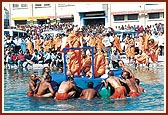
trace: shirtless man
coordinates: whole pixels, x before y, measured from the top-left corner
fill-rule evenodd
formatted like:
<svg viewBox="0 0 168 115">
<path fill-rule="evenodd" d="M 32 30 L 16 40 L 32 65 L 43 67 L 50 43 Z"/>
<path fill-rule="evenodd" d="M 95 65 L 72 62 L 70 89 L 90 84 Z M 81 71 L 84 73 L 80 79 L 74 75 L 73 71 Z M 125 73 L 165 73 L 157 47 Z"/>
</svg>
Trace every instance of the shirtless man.
<svg viewBox="0 0 168 115">
<path fill-rule="evenodd" d="M 122 71 L 127 71 L 131 74 L 129 75 L 134 78 L 134 75 L 132 71 L 126 66 L 125 66 L 123 61 L 121 60 L 117 63 L 119 63 L 119 67 L 121 67 Z"/>
<path fill-rule="evenodd" d="M 38 89 L 37 94 L 33 95 L 36 97 L 52 97 L 54 95 L 54 91 L 52 87 L 50 81 L 51 83 L 51 79 L 52 79 L 50 75 L 46 75 L 46 76 L 43 81 L 41 81 Z M 51 92 L 47 93 L 46 93 L 49 88 L 49 91 Z"/>
<path fill-rule="evenodd" d="M 107 82 L 103 81 L 105 84 L 106 89 L 108 86 L 108 82 L 115 90 L 115 92 L 109 97 L 112 98 L 126 98 L 127 94 L 126 89 L 125 87 L 121 85 L 119 78 L 118 78 L 114 76 L 114 73 L 111 69 L 108 73 L 108 77 L 106 81 Z"/>
<path fill-rule="evenodd" d="M 140 86 L 140 81 L 141 80 L 137 79 L 135 80 L 138 86 L 138 91 L 139 93 L 146 92 L 146 90 Z"/>
<path fill-rule="evenodd" d="M 43 74 L 42 74 L 44 78 L 48 75 L 50 74 L 50 68 L 48 67 L 44 67 L 43 70 Z"/>
<path fill-rule="evenodd" d="M 129 94 L 128 95 L 128 96 L 135 97 L 140 96 L 140 94 L 138 90 L 138 86 L 136 82 L 135 82 L 130 79 L 130 73 L 128 71 L 124 71 L 122 74 L 123 81 L 122 79 L 121 81 L 127 84 L 130 90 Z"/>
<path fill-rule="evenodd" d="M 67 81 L 63 81 L 60 85 L 58 91 L 57 93 L 56 91 L 55 98 L 53 99 L 58 100 L 66 100 L 75 96 L 76 92 L 76 91 L 80 91 L 80 89 L 79 89 L 75 86 L 73 77 L 69 77 L 68 76 Z"/>
<path fill-rule="evenodd" d="M 84 89 L 81 94 L 80 97 L 81 99 L 85 99 L 90 100 L 94 98 L 95 97 L 100 97 L 100 94 L 94 89 L 93 88 L 93 82 L 88 82 L 88 89 Z"/>
<path fill-rule="evenodd" d="M 36 93 L 39 86 L 39 82 L 38 84 L 37 80 L 41 80 L 34 74 L 31 74 L 29 78 L 30 78 L 29 83 L 28 81 L 29 87 L 29 89 L 26 95 L 28 96 L 32 96 Z"/>
</svg>

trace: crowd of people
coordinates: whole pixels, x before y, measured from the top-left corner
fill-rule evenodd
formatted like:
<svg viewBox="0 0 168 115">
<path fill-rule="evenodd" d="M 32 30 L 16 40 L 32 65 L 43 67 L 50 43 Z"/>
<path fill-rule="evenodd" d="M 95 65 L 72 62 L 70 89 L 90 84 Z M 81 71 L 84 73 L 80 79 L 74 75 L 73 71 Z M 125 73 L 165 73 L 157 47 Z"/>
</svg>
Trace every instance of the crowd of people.
<svg viewBox="0 0 168 115">
<path fill-rule="evenodd" d="M 8 69 L 12 64 L 16 64 L 19 67 L 26 67 L 32 64 L 48 64 L 48 66 L 52 68 L 56 67 L 58 69 L 63 68 L 63 60 L 62 56 L 64 51 L 63 48 L 80 48 L 80 50 L 67 50 L 67 75 L 78 76 L 85 75 L 92 78 L 91 57 L 92 50 L 81 49 L 86 46 L 94 47 L 94 76 L 99 77 L 106 73 L 104 72 L 109 66 L 114 68 L 118 66 L 118 60 L 120 60 L 120 56 L 125 52 L 129 63 L 135 63 L 136 65 L 140 64 L 144 64 L 149 65 L 151 59 L 153 63 L 157 63 L 158 59 L 158 55 L 164 55 L 164 28 L 163 24 L 156 24 L 153 26 L 148 26 L 145 28 L 137 26 L 129 26 L 131 25 L 126 26 L 116 27 L 116 28 L 121 30 L 126 29 L 133 29 L 137 32 L 138 38 L 134 38 L 128 34 L 124 40 L 120 41 L 119 34 L 115 33 L 115 29 L 109 27 L 107 28 L 103 25 L 91 25 L 80 27 L 71 23 L 61 24 L 42 26 L 41 25 L 37 26 L 26 26 L 25 30 L 26 30 L 29 36 L 23 36 L 20 38 L 17 37 L 15 38 L 7 34 L 4 39 L 5 43 L 4 52 L 5 64 Z M 59 33 L 55 36 L 49 35 L 43 36 L 40 34 L 44 31 L 48 31 L 51 30 L 62 30 L 65 32 L 61 34 Z M 139 45 L 139 54 L 135 56 L 135 41 L 138 41 Z M 121 42 L 125 43 L 124 50 L 121 46 Z"/>
<path fill-rule="evenodd" d="M 114 29 L 110 27 L 107 28 L 103 25 L 90 25 L 81 27 L 69 23 L 67 24 L 61 24 L 42 26 L 43 25 L 35 26 L 28 26 L 24 29 L 28 32 L 28 36 L 23 36 L 20 38 L 13 38 L 12 36 L 6 35 L 4 40 L 5 40 L 4 56 L 6 68 L 10 68 L 10 65 L 15 64 L 19 67 L 26 67 L 33 64 L 48 64 L 48 67 L 44 68 L 44 71 L 42 77 L 37 76 L 34 74 L 30 75 L 29 87 L 29 91 L 27 93 L 28 96 L 43 97 L 54 97 L 55 100 L 65 100 L 76 96 L 81 98 L 90 100 L 97 96 L 100 97 L 100 95 L 93 87 L 93 82 L 88 82 L 88 89 L 81 89 L 74 84 L 74 77 L 76 76 L 80 77 L 85 76 L 89 78 L 99 78 L 107 73 L 107 77 L 106 81 L 102 81 L 106 87 L 111 86 L 114 90 L 110 97 L 111 98 L 125 98 L 128 96 L 134 97 L 139 96 L 141 92 L 145 92 L 145 90 L 139 86 L 139 81 L 134 75 L 132 71 L 125 65 L 120 56 L 126 53 L 126 56 L 130 63 L 137 65 L 144 64 L 148 67 L 150 63 L 158 63 L 158 55 L 164 55 L 164 29 L 162 24 L 156 24 L 153 26 L 148 26 L 144 28 L 141 26 L 125 26 L 117 27 Z M 59 72 L 63 72 L 64 69 L 63 64 L 64 60 L 66 60 L 66 75 L 69 76 L 67 80 L 62 82 L 59 84 L 55 83 L 58 89 L 54 90 L 52 85 L 53 83 L 52 78 L 49 73 L 49 69 L 56 67 Z M 138 37 L 139 38 L 135 38 L 127 33 L 126 38 L 121 41 L 120 37 L 116 32 L 115 34 L 115 29 L 124 30 L 135 30 Z M 50 35 L 42 36 L 41 33 L 45 31 L 49 31 L 52 30 L 62 30 L 65 32 L 61 34 L 59 33 L 55 36 Z M 122 68 L 122 73 L 121 78 L 115 77 L 112 68 Z M 139 51 L 137 55 L 135 55 L 135 41 L 138 41 L 138 49 Z M 77 48 L 76 50 L 70 49 L 65 51 L 64 48 Z M 124 42 L 124 50 L 121 46 L 121 42 Z M 63 53 L 66 53 L 66 59 L 63 58 Z M 93 68 L 91 65 L 92 61 L 94 61 Z M 92 60 L 92 52 L 93 54 L 94 60 Z M 84 48 L 88 47 L 88 49 Z"/>
<path fill-rule="evenodd" d="M 50 75 L 50 70 L 47 66 L 43 69 L 43 73 L 42 77 L 38 76 L 35 75 L 37 74 L 31 74 L 29 78 L 30 78 L 29 83 L 28 81 L 29 87 L 29 89 L 26 95 L 28 96 L 41 97 L 53 97 L 54 100 L 65 100 L 73 98 L 76 98 L 90 100 L 94 99 L 96 97 L 101 98 L 101 96 L 96 88 L 92 87 L 94 86 L 94 84 L 91 80 L 87 83 L 88 87 L 89 88 L 83 89 L 75 85 L 74 80 L 74 78 L 70 76 L 67 77 L 67 81 L 63 81 L 59 84 L 55 81 L 53 81 L 51 76 Z M 111 70 L 109 70 L 108 73 L 108 77 L 106 80 L 102 80 L 102 82 L 106 88 L 109 87 L 113 88 L 113 90 L 111 90 L 110 97 L 108 97 L 114 99 L 119 98 L 124 99 L 127 97 L 132 97 L 134 98 L 141 95 L 141 93 L 146 92 L 145 89 L 140 86 L 139 85 L 139 79 L 136 78 L 131 75 L 129 71 L 123 70 L 121 78 L 117 77 L 114 76 L 114 72 Z M 56 86 L 58 87 L 56 88 L 52 88 Z"/>
</svg>

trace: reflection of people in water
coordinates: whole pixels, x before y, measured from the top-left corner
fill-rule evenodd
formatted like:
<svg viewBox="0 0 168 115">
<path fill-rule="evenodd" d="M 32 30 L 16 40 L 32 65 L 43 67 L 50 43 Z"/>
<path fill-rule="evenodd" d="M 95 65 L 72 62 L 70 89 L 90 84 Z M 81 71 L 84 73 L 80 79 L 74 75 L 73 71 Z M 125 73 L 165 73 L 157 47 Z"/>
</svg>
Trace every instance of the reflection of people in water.
<svg viewBox="0 0 168 115">
<path fill-rule="evenodd" d="M 18 79 L 19 76 L 21 79 L 25 79 L 24 78 L 23 68 L 17 68 L 19 69 L 14 69 L 12 77 L 14 81 L 15 80 Z"/>
</svg>

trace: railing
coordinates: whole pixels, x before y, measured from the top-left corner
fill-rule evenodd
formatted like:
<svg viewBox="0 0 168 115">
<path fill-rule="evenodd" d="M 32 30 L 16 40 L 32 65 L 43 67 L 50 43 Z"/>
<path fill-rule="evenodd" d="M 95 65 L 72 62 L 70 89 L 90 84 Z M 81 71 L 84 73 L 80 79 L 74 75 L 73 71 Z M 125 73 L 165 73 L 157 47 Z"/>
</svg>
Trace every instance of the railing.
<svg viewBox="0 0 168 115">
<path fill-rule="evenodd" d="M 79 47 L 73 48 L 65 48 L 63 49 L 64 57 L 64 72 L 65 76 L 67 76 L 66 72 L 67 74 L 67 69 L 66 64 L 67 66 L 66 59 L 67 50 L 76 50 L 87 49 L 91 49 L 92 51 L 92 59 L 91 57 L 92 61 L 91 65 L 92 69 L 92 78 L 90 79 L 94 79 L 94 47 L 86 46 L 88 47 L 84 47 L 80 48 Z"/>
</svg>

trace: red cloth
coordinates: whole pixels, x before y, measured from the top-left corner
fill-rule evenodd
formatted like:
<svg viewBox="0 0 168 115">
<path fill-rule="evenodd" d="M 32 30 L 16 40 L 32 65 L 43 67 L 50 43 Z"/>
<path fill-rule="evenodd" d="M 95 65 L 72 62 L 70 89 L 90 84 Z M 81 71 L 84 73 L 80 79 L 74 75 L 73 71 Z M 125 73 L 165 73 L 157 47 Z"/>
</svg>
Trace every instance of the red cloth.
<svg viewBox="0 0 168 115">
<path fill-rule="evenodd" d="M 130 78 L 131 81 L 135 82 L 136 80 L 136 78 L 132 78 L 134 77 Z"/>
<path fill-rule="evenodd" d="M 12 57 L 13 62 L 14 61 L 17 60 L 17 55 L 15 53 Z"/>
<path fill-rule="evenodd" d="M 31 92 L 27 92 L 26 95 L 29 96 L 33 96 L 33 93 Z"/>
<path fill-rule="evenodd" d="M 35 94 L 32 96 L 37 97 L 41 97 L 41 95 Z"/>
<path fill-rule="evenodd" d="M 25 56 L 23 54 L 19 54 L 18 56 L 18 60 L 25 61 Z"/>
<path fill-rule="evenodd" d="M 126 88 L 123 86 L 119 86 L 121 87 L 115 88 L 115 92 L 109 97 L 111 98 L 126 98 Z"/>
<path fill-rule="evenodd" d="M 66 100 L 71 97 L 70 96 L 70 95 L 66 93 L 58 93 L 58 91 L 55 95 L 56 99 L 55 97 L 55 100 Z"/>
<path fill-rule="evenodd" d="M 129 95 L 129 96 L 134 97 L 140 96 L 141 95 L 137 92 L 131 92 L 130 90 Z"/>
</svg>

